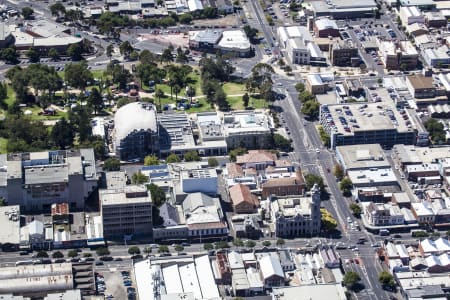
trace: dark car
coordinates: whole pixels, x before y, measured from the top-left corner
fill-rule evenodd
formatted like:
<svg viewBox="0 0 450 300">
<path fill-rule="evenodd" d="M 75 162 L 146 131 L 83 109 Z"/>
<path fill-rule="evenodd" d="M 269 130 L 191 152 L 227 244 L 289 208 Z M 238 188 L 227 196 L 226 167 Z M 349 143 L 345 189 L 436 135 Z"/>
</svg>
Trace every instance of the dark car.
<svg viewBox="0 0 450 300">
<path fill-rule="evenodd" d="M 55 258 L 54 263 L 65 263 L 66 262 L 65 259 L 56 259 Z"/>
<path fill-rule="evenodd" d="M 113 259 L 113 257 L 109 256 L 104 256 L 100 257 L 100 260 L 103 261 L 112 261 Z"/>
<path fill-rule="evenodd" d="M 131 259 L 136 260 L 137 259 L 141 259 L 144 257 L 142 255 L 139 254 L 131 256 Z"/>
<path fill-rule="evenodd" d="M 104 265 L 103 261 L 96 261 L 95 264 L 97 266 L 99 266 Z"/>
<path fill-rule="evenodd" d="M 121 257 L 118 257 L 114 258 L 114 261 L 122 261 L 122 258 Z"/>
<path fill-rule="evenodd" d="M 23 255 L 29 255 L 29 252 L 25 251 L 22 251 L 18 254 Z"/>
</svg>

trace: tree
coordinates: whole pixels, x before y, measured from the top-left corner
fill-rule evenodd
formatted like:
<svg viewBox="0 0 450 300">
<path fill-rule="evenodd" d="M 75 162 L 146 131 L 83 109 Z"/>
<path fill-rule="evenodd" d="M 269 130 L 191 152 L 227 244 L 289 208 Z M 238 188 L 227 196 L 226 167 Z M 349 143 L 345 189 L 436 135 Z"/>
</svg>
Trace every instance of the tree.
<svg viewBox="0 0 450 300">
<path fill-rule="evenodd" d="M 245 243 L 245 247 L 250 248 L 252 248 L 256 246 L 256 242 L 252 240 L 247 240 Z"/>
<path fill-rule="evenodd" d="M 215 242 L 214 245 L 215 245 L 215 249 L 221 249 L 230 248 L 229 244 L 225 241 L 218 241 L 220 242 Z"/>
<path fill-rule="evenodd" d="M 73 249 L 69 251 L 67 255 L 69 258 L 74 258 L 78 256 L 78 254 L 77 250 Z"/>
<path fill-rule="evenodd" d="M 86 252 L 85 253 L 84 252 L 82 256 L 85 258 L 87 258 L 92 257 L 92 253 Z"/>
<path fill-rule="evenodd" d="M 49 256 L 47 252 L 42 250 L 40 251 L 36 254 L 37 259 L 38 258 L 48 258 Z"/>
<path fill-rule="evenodd" d="M 23 7 L 22 10 L 22 15 L 25 20 L 29 20 L 32 19 L 32 15 L 34 14 L 34 10 L 32 8 L 28 7 Z"/>
<path fill-rule="evenodd" d="M 274 133 L 273 136 L 273 143 L 275 148 L 284 151 L 291 151 L 292 147 L 291 145 L 291 141 L 287 139 L 283 136 L 277 133 Z"/>
<path fill-rule="evenodd" d="M 170 48 L 166 48 L 161 55 L 160 60 L 161 58 L 161 62 L 167 62 L 165 63 L 173 62 L 172 50 Z"/>
<path fill-rule="evenodd" d="M 64 257 L 64 254 L 63 253 L 59 251 L 56 251 L 52 253 L 52 258 L 59 259 Z"/>
<path fill-rule="evenodd" d="M 285 240 L 281 238 L 278 238 L 276 242 L 277 247 L 278 246 L 282 246 L 285 245 Z"/>
<path fill-rule="evenodd" d="M 250 98 L 248 94 L 249 93 L 245 93 L 242 97 L 242 100 L 245 108 L 247 108 L 249 104 L 249 100 Z"/>
<path fill-rule="evenodd" d="M 357 217 L 359 217 L 362 212 L 362 211 L 361 207 L 357 204 L 355 203 L 351 203 L 349 206 L 350 210 L 351 210 L 353 215 Z"/>
<path fill-rule="evenodd" d="M 218 160 L 214 157 L 209 157 L 208 160 L 208 166 L 211 167 L 217 167 L 219 165 Z"/>
<path fill-rule="evenodd" d="M 150 247 L 144 247 L 143 252 L 146 254 L 151 254 L 152 252 L 152 248 Z"/>
<path fill-rule="evenodd" d="M 95 86 L 91 91 L 88 97 L 88 104 L 92 107 L 94 108 L 94 114 L 98 114 L 96 113 L 102 108 L 103 104 L 103 100 L 102 96 L 99 91 Z"/>
<path fill-rule="evenodd" d="M 127 41 L 125 41 L 121 43 L 119 47 L 119 50 L 121 54 L 122 55 L 126 58 L 128 58 L 132 51 L 134 50 L 130 43 Z"/>
<path fill-rule="evenodd" d="M 106 49 L 106 55 L 110 60 L 111 61 L 112 56 L 114 48 L 113 44 L 108 44 L 107 48 Z"/>
<path fill-rule="evenodd" d="M 330 137 L 325 130 L 322 125 L 320 125 L 317 127 L 321 141 L 325 144 L 324 145 L 328 147 L 330 144 Z"/>
<path fill-rule="evenodd" d="M 358 273 L 352 271 L 348 271 L 344 276 L 343 280 L 343 284 L 348 288 L 352 290 L 355 289 L 356 285 L 360 282 L 361 279 Z"/>
<path fill-rule="evenodd" d="M 59 60 L 60 56 L 58 50 L 55 48 L 51 48 L 48 53 L 48 56 L 54 61 L 55 61 Z"/>
<path fill-rule="evenodd" d="M 66 120 L 63 116 L 53 127 L 51 131 L 51 136 L 53 143 L 53 144 L 57 145 L 59 149 L 63 150 L 72 145 L 75 137 L 74 129 L 72 125 L 68 122 Z"/>
<path fill-rule="evenodd" d="M 78 61 L 82 60 L 83 56 L 82 58 L 83 48 L 78 44 L 71 44 L 67 49 L 66 54 L 74 61 Z"/>
<path fill-rule="evenodd" d="M 164 93 L 161 89 L 157 88 L 159 89 L 156 89 L 155 94 L 155 96 L 158 100 L 159 106 L 161 106 L 161 98 L 164 97 L 165 94 Z"/>
<path fill-rule="evenodd" d="M 305 91 L 305 85 L 302 83 L 297 83 L 295 86 L 295 90 L 296 88 L 297 92 L 301 93 Z"/>
<path fill-rule="evenodd" d="M 235 162 L 237 158 L 237 156 L 243 155 L 243 154 L 247 153 L 247 149 L 240 147 L 239 147 L 229 151 L 230 162 Z"/>
<path fill-rule="evenodd" d="M 39 62 L 40 58 L 40 54 L 36 48 L 32 47 L 30 47 L 29 50 L 26 51 L 26 55 L 29 59 L 31 63 L 34 63 Z"/>
<path fill-rule="evenodd" d="M 395 285 L 395 281 L 393 275 L 387 271 L 381 271 L 383 272 L 379 273 L 378 279 L 380 283 L 381 283 L 383 287 L 394 287 Z"/>
<path fill-rule="evenodd" d="M 307 100 L 303 105 L 301 109 L 301 112 L 311 118 L 317 118 L 319 114 L 320 104 L 320 103 L 314 100 Z"/>
<path fill-rule="evenodd" d="M 172 153 L 166 158 L 166 163 L 177 163 L 181 161 L 179 157 L 176 154 Z"/>
<path fill-rule="evenodd" d="M 163 189 L 157 185 L 153 183 L 152 183 L 148 186 L 148 190 L 150 191 L 153 204 L 157 207 L 159 208 L 166 200 L 166 195 Z"/>
<path fill-rule="evenodd" d="M 132 246 L 128 248 L 128 253 L 131 255 L 137 255 L 141 253 L 139 252 L 141 252 L 139 247 L 137 246 Z"/>
<path fill-rule="evenodd" d="M 176 252 L 182 252 L 184 249 L 185 248 L 181 245 L 177 244 L 174 248 Z"/>
<path fill-rule="evenodd" d="M 52 15 L 57 17 L 61 14 L 64 14 L 66 10 L 65 11 L 65 6 L 60 2 L 55 2 L 55 3 L 49 6 L 50 11 Z"/>
<path fill-rule="evenodd" d="M 65 79 L 69 85 L 69 86 L 80 89 L 84 91 L 88 85 L 88 82 L 93 82 L 93 76 L 92 72 L 88 68 L 87 62 L 83 62 L 77 63 L 70 63 L 66 65 L 65 70 Z"/>
<path fill-rule="evenodd" d="M 149 177 L 145 175 L 139 170 L 139 171 L 133 174 L 132 177 L 132 183 L 138 185 L 146 183 L 149 181 Z"/>
<path fill-rule="evenodd" d="M 189 151 L 184 154 L 184 160 L 187 162 L 198 161 L 202 160 L 201 159 L 197 151 L 193 150 L 195 151 Z"/>
<path fill-rule="evenodd" d="M 265 247 L 270 247 L 271 246 L 271 242 L 267 240 L 266 240 L 262 242 L 262 245 Z"/>
<path fill-rule="evenodd" d="M 314 174 L 308 174 L 304 176 L 307 190 L 311 190 L 314 185 L 317 184 L 321 191 L 322 192 L 326 191 L 325 190 L 325 186 L 322 177 Z"/>
<path fill-rule="evenodd" d="M 17 52 L 15 47 L 14 46 L 0 50 L 0 57 L 1 59 L 6 61 L 7 63 L 14 64 L 18 62 L 18 58 L 19 54 Z"/>
<path fill-rule="evenodd" d="M 344 195 L 349 195 L 352 188 L 352 183 L 349 177 L 344 177 L 341 181 L 339 186 L 341 191 L 342 191 Z"/>
<path fill-rule="evenodd" d="M 436 143 L 440 144 L 445 142 L 446 140 L 446 135 L 444 129 L 444 125 L 440 122 L 433 118 L 429 118 L 424 124 L 425 127 L 429 133 L 433 142 L 434 143 Z"/>
<path fill-rule="evenodd" d="M 104 161 L 103 170 L 108 171 L 119 171 L 120 169 L 120 162 L 118 159 L 114 158 L 109 158 Z"/>
<path fill-rule="evenodd" d="M 209 250 L 213 250 L 214 248 L 214 246 L 210 243 L 205 243 L 203 246 L 204 250 L 209 251 Z"/>
<path fill-rule="evenodd" d="M 158 253 L 166 253 L 170 252 L 168 246 L 164 245 L 160 245 L 158 251 Z"/>
<path fill-rule="evenodd" d="M 258 34 L 258 29 L 252 27 L 248 25 L 245 25 L 243 28 L 244 31 L 247 37 L 251 43 L 255 43 L 256 42 L 256 38 Z"/>
<path fill-rule="evenodd" d="M 144 158 L 144 164 L 145 166 L 158 165 L 160 164 L 160 162 L 157 156 L 153 155 L 149 155 Z"/>
<path fill-rule="evenodd" d="M 237 247 L 242 247 L 244 245 L 243 241 L 239 238 L 235 238 L 234 240 L 233 238 L 232 244 Z"/>
<path fill-rule="evenodd" d="M 337 227 L 337 222 L 333 217 L 325 208 L 322 208 L 320 209 L 321 213 L 321 226 L 323 230 L 327 232 L 331 232 L 335 230 Z"/>
<path fill-rule="evenodd" d="M 97 248 L 96 250 L 96 254 L 99 256 L 105 256 L 110 254 L 110 250 L 109 252 L 108 248 L 100 247 L 102 248 Z"/>
<path fill-rule="evenodd" d="M 336 164 L 333 169 L 333 173 L 334 175 L 337 179 L 337 180 L 341 181 L 343 178 L 345 174 L 344 175 L 344 171 L 341 165 L 340 164 Z"/>
<path fill-rule="evenodd" d="M 188 13 L 186 13 L 179 16 L 179 22 L 182 24 L 190 24 L 193 19 L 192 15 Z"/>
</svg>

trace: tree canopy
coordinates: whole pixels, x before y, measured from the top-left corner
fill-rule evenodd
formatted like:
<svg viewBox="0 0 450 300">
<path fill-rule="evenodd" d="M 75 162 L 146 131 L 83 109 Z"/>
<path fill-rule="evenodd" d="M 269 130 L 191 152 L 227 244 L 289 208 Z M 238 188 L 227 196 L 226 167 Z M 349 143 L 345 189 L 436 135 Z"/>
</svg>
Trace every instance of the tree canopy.
<svg viewBox="0 0 450 300">
<path fill-rule="evenodd" d="M 159 158 L 157 156 L 153 155 L 149 155 L 144 158 L 144 164 L 145 166 L 158 165 L 160 164 Z"/>
<path fill-rule="evenodd" d="M 153 205 L 159 208 L 166 200 L 166 195 L 163 189 L 157 185 L 153 183 L 151 183 L 148 187 L 149 190 L 151 194 Z"/>
<path fill-rule="evenodd" d="M 120 169 L 120 162 L 118 159 L 114 158 L 109 158 L 104 161 L 103 170 L 108 171 L 119 171 Z"/>
</svg>

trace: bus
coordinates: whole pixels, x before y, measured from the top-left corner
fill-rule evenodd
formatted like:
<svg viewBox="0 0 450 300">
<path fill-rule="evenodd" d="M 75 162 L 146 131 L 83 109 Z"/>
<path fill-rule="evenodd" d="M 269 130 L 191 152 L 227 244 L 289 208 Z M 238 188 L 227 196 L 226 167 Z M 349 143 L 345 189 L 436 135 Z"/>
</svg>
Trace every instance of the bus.
<svg viewBox="0 0 450 300">
<path fill-rule="evenodd" d="M 18 261 L 14 264 L 17 266 L 24 265 L 30 265 L 34 264 L 34 261 L 32 260 L 25 260 L 23 261 Z"/>
</svg>

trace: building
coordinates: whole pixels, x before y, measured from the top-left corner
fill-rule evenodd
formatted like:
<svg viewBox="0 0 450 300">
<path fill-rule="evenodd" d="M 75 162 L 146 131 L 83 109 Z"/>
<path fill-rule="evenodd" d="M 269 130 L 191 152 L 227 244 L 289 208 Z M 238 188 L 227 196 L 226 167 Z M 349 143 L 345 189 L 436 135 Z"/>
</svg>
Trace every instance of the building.
<svg viewBox="0 0 450 300">
<path fill-rule="evenodd" d="M 303 284 L 299 286 L 279 287 L 274 288 L 272 294 L 272 300 L 288 300 L 292 299 L 301 300 L 321 300 L 325 298 L 329 300 L 347 300 L 345 289 L 339 284 Z"/>
<path fill-rule="evenodd" d="M 392 41 L 377 39 L 378 46 L 381 59 L 388 70 L 408 70 L 415 69 L 418 63 L 419 54 L 413 44 L 409 41 Z"/>
<path fill-rule="evenodd" d="M 413 97 L 418 99 L 427 98 L 434 98 L 436 95 L 436 88 L 433 82 L 433 77 L 427 77 L 423 75 L 419 74 L 414 74 L 416 75 L 411 75 L 407 76 L 406 84 L 410 93 Z"/>
<path fill-rule="evenodd" d="M 270 174 L 266 173 L 262 178 L 260 186 L 261 190 L 261 195 L 264 199 L 272 195 L 278 196 L 299 195 L 303 195 L 306 187 L 304 178 L 302 172 L 298 170 L 294 172 L 286 172 L 279 174 Z"/>
<path fill-rule="evenodd" d="M 39 296 L 44 297 L 50 292 L 63 292 L 74 288 L 74 280 L 71 263 L 62 263 L 60 264 L 48 264 L 26 265 L 20 265 L 13 267 L 2 267 L 2 271 L 0 275 L 0 294 L 7 293 L 13 293 L 16 295 L 31 296 L 35 297 Z"/>
<path fill-rule="evenodd" d="M 188 117 L 186 113 L 160 113 L 157 117 L 159 136 L 159 147 L 160 155 L 165 157 L 172 153 L 177 155 L 183 157 L 186 152 L 191 151 L 197 151 L 197 149 L 192 131 L 192 128 Z"/>
<path fill-rule="evenodd" d="M 223 53 L 228 53 L 233 54 L 238 57 L 249 57 L 252 50 L 250 42 L 246 35 L 244 31 L 240 30 L 227 30 L 222 32 L 222 36 L 216 47 L 219 50 Z"/>
<path fill-rule="evenodd" d="M 139 299 L 146 299 L 151 300 L 164 299 L 168 300 L 173 299 L 183 299 L 187 300 L 202 299 L 213 300 L 220 299 L 219 291 L 216 284 L 212 267 L 208 255 L 194 256 L 185 256 L 161 258 L 151 258 L 134 263 L 134 275 L 136 279 L 136 289 Z"/>
<path fill-rule="evenodd" d="M 99 195 L 101 208 L 100 208 L 103 221 L 104 234 L 105 238 L 122 238 L 126 235 L 131 235 L 151 237 L 153 229 L 152 214 L 152 202 L 150 193 L 145 187 L 135 186 L 128 186 L 120 189 L 112 189 L 100 190 Z"/>
<path fill-rule="evenodd" d="M 114 121 L 114 130 L 112 136 L 114 150 L 117 156 L 122 160 L 142 159 L 147 155 L 151 153 L 157 153 L 159 143 L 156 110 L 155 106 L 149 103 L 133 102 L 119 108 L 115 114 Z"/>
<path fill-rule="evenodd" d="M 311 191 L 311 195 L 306 197 L 293 196 L 281 197 L 273 197 L 269 198 L 270 204 L 270 211 L 271 221 L 274 225 L 274 232 L 277 237 L 293 237 L 313 235 L 318 234 L 320 231 L 321 220 L 320 205 L 320 190 L 316 185 Z"/>
<path fill-rule="evenodd" d="M 241 184 L 237 184 L 229 188 L 230 197 L 233 207 L 234 212 L 238 214 L 241 213 L 255 213 L 259 206 L 259 202 L 257 197 L 251 193 L 250 189 L 248 186 Z"/>
<path fill-rule="evenodd" d="M 215 47 L 220 40 L 222 33 L 221 31 L 215 30 L 206 30 L 202 31 L 193 31 L 189 32 L 189 46 L 191 49 L 195 49 L 203 51 L 211 51 L 215 49 Z"/>
<path fill-rule="evenodd" d="M 236 165 L 240 166 L 243 169 L 254 169 L 257 171 L 264 171 L 269 166 L 274 166 L 277 158 L 276 154 L 273 153 L 266 150 L 251 150 L 244 154 L 236 157 Z"/>
<path fill-rule="evenodd" d="M 440 238 L 439 238 L 434 241 L 430 239 L 425 239 L 419 242 L 418 250 L 423 257 L 427 257 L 431 255 L 439 255 L 450 252 L 450 243 L 448 239 Z"/>
<path fill-rule="evenodd" d="M 408 33 L 415 38 L 419 36 L 425 35 L 429 32 L 427 27 L 425 24 L 421 23 L 412 23 L 414 24 L 406 25 L 406 32 Z"/>
<path fill-rule="evenodd" d="M 388 187 L 386 186 L 398 187 L 399 185 L 398 180 L 393 170 L 389 167 L 390 168 L 372 168 L 364 170 L 355 170 L 347 171 L 347 175 L 352 182 L 353 186 L 358 188 L 367 187 Z"/>
<path fill-rule="evenodd" d="M 9 24 L 2 22 L 0 22 L 0 48 L 6 48 L 10 46 L 14 43 L 14 37 L 11 32 L 9 25 Z"/>
<path fill-rule="evenodd" d="M 240 147 L 243 147 L 247 149 L 266 149 L 271 147 L 272 137 L 272 132 L 274 128 L 274 123 L 273 119 L 267 111 L 262 112 L 252 111 L 236 111 L 238 112 L 224 113 L 224 134 L 228 149 L 232 149 Z"/>
<path fill-rule="evenodd" d="M 388 168 L 391 166 L 385 155 L 383 150 L 379 144 L 366 144 L 364 145 L 359 145 L 337 146 L 335 151 L 337 160 L 342 167 L 344 172 L 356 170 L 367 170 L 371 168 Z"/>
<path fill-rule="evenodd" d="M 309 43 L 313 43 L 313 39 L 311 35 L 306 27 L 298 26 L 290 26 L 288 27 L 278 27 L 278 31 L 279 43 L 283 49 L 285 49 L 287 57 L 290 63 L 295 64 L 307 65 L 310 64 L 311 54 L 307 46 Z"/>
<path fill-rule="evenodd" d="M 427 11 L 429 10 L 433 10 L 436 8 L 437 4 L 432 0 L 400 0 L 400 5 L 403 7 L 412 7 L 410 6 L 416 7 L 421 10 Z"/>
<path fill-rule="evenodd" d="M 428 66 L 436 68 L 440 68 L 449 66 L 450 62 L 449 47 L 445 45 L 435 48 L 428 48 L 423 50 L 423 57 Z"/>
<path fill-rule="evenodd" d="M 384 226 L 399 225 L 403 225 L 405 221 L 403 214 L 401 210 L 397 205 L 376 203 L 372 202 L 363 208 L 365 209 L 364 214 L 367 219 L 368 223 L 373 226 Z"/>
<path fill-rule="evenodd" d="M 421 12 L 416 6 L 402 6 L 404 7 L 400 7 L 399 11 L 400 21 L 401 19 L 403 25 L 410 25 L 414 23 L 421 23 L 421 24 L 425 23 L 425 17 Z"/>
<path fill-rule="evenodd" d="M 227 145 L 225 139 L 224 129 L 224 125 L 222 121 L 217 112 L 205 112 L 196 114 L 196 123 L 197 127 L 198 135 L 197 145 L 199 154 L 207 156 L 216 155 L 223 155 L 227 153 Z"/>
<path fill-rule="evenodd" d="M 329 87 L 328 86 L 328 82 L 324 81 L 320 75 L 321 74 L 308 74 L 306 77 L 306 82 L 305 87 L 307 91 L 314 95 L 320 94 L 324 94 L 328 91 Z"/>
<path fill-rule="evenodd" d="M 425 24 L 430 28 L 437 28 L 446 27 L 447 25 L 447 19 L 441 11 L 430 11 L 424 13 L 425 17 Z"/>
<path fill-rule="evenodd" d="M 358 48 L 354 47 L 354 45 L 342 40 L 334 40 L 329 51 L 331 64 L 334 66 L 346 67 L 347 66 L 355 66 L 360 63 Z"/>
<path fill-rule="evenodd" d="M 218 178 L 216 170 L 213 168 L 202 168 L 200 169 L 182 170 L 180 174 L 181 191 L 186 194 L 190 193 L 199 192 L 204 193 L 208 195 L 215 196 L 217 195 L 218 185 Z"/>
<path fill-rule="evenodd" d="M 430 204 L 428 202 L 422 201 L 424 202 L 414 203 L 411 204 L 412 208 L 411 210 L 417 221 L 420 225 L 429 225 L 427 226 L 434 224 L 435 219 L 435 215 L 432 209 Z"/>
<path fill-rule="evenodd" d="M 336 21 L 326 18 L 323 18 L 316 20 L 314 24 L 314 32 L 316 37 L 324 38 L 333 37 L 340 37 L 339 29 L 336 23 Z"/>
<path fill-rule="evenodd" d="M 374 13 L 377 9 L 376 2 L 372 0 L 368 1 L 363 1 L 357 2 L 345 0 L 333 0 L 328 2 L 322 1 L 312 1 L 310 6 L 313 13 L 316 18 L 324 16 L 331 17 L 334 19 L 340 19 L 363 18 L 370 18 L 374 17 Z"/>
<path fill-rule="evenodd" d="M 355 103 L 328 105 L 322 105 L 320 109 L 320 122 L 324 129 L 330 137 L 330 144 L 333 149 L 337 146 L 344 145 L 367 144 L 380 144 L 384 147 L 391 147 L 396 144 L 412 145 L 416 143 L 417 132 L 414 123 L 407 124 L 392 102 L 385 102 L 380 105 L 380 103 L 375 103 L 361 104 Z"/>
<path fill-rule="evenodd" d="M 258 261 L 261 275 L 265 288 L 269 289 L 273 287 L 279 286 L 283 286 L 285 282 L 285 278 L 283 270 L 281 265 L 279 259 L 269 254 L 261 257 Z"/>
<path fill-rule="evenodd" d="M 83 209 L 85 201 L 97 187 L 97 175 L 95 165 L 94 149 L 81 149 L 79 150 L 61 150 L 45 152 L 18 153 L 14 154 L 0 155 L 0 165 L 5 170 L 0 173 L 0 193 L 10 205 L 19 205 L 21 210 L 28 211 L 50 210 L 51 204 L 68 202 L 71 209 Z"/>
<path fill-rule="evenodd" d="M 219 199 L 210 197 L 202 193 L 193 193 L 188 195 L 182 204 L 183 215 L 188 229 L 189 238 L 204 238 L 218 236 L 228 235 L 228 228 L 220 204 Z"/>
</svg>

